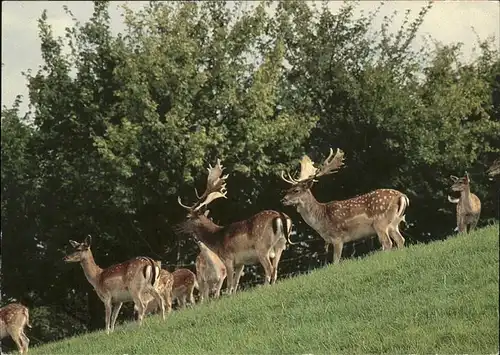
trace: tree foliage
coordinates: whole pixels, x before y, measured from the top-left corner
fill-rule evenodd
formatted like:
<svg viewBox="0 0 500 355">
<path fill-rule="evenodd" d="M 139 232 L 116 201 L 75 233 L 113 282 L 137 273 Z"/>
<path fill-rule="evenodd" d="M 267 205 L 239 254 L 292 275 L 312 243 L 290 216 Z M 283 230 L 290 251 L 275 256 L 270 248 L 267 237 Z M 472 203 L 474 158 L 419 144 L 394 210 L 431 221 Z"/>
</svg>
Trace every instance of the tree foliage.
<svg viewBox="0 0 500 355">
<path fill-rule="evenodd" d="M 74 22 L 63 38 L 55 38 L 45 12 L 39 18 L 39 34 L 44 65 L 37 73 L 26 72 L 33 121 L 21 116 L 18 102 L 2 111 L 2 223 L 3 259 L 2 296 L 20 299 L 34 308 L 36 339 L 46 341 L 102 326 L 103 307 L 79 268 L 61 262 L 69 240 L 92 234 L 97 262 L 103 267 L 143 253 L 160 259 L 170 268 L 195 260 L 196 245 L 176 235 L 173 226 L 184 218 L 184 211 L 176 204 L 177 195 L 186 200 L 194 199 L 194 188 L 202 189 L 206 166 L 220 157 L 228 168 L 228 199 L 214 203 L 212 215 L 221 225 L 243 219 L 262 209 L 274 208 L 291 214 L 299 235 L 294 238 L 306 241 L 316 234 L 305 225 L 298 214 L 279 205 L 284 183 L 278 178 L 280 169 L 297 169 L 299 159 L 305 152 L 318 162 L 332 146 L 345 150 L 347 166 L 333 178 L 319 182 L 313 191 L 320 201 L 348 198 L 382 186 L 400 189 L 409 195 L 407 240 L 415 242 L 441 238 L 454 229 L 453 208 L 446 201 L 450 183 L 448 175 L 471 173 L 474 191 L 483 201 L 482 223 L 495 216 L 494 190 L 483 171 L 500 151 L 500 56 L 489 41 L 480 42 L 478 59 L 467 63 L 460 60 L 461 43 L 415 48 L 412 43 L 430 6 L 424 7 L 413 22 L 408 11 L 399 31 L 389 32 L 393 17 L 387 17 L 375 32 L 372 25 L 379 10 L 355 17 L 356 4 L 348 1 L 334 14 L 326 4 L 314 8 L 301 1 L 260 2 L 251 7 L 242 2 L 151 2 L 139 12 L 123 7 L 124 33 L 113 35 L 107 1 L 95 1 L 93 17 L 81 24 L 65 9 Z M 284 274 L 317 267 L 323 247 L 321 242 L 308 242 L 287 250 L 283 258 L 297 258 L 297 262 L 283 264 L 280 271 Z M 255 279 L 255 266 L 244 278 Z"/>
</svg>

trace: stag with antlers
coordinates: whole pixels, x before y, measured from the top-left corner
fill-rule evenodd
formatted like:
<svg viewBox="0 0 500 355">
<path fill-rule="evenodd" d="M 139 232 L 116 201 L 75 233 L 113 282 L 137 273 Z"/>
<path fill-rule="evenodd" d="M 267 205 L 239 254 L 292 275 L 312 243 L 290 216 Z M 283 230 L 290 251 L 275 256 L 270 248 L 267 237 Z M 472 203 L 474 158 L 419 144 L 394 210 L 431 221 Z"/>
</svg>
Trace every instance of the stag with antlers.
<svg viewBox="0 0 500 355">
<path fill-rule="evenodd" d="M 480 199 L 470 191 L 470 180 L 467 171 L 465 176 L 461 178 L 451 175 L 450 177 L 453 182 L 451 190 L 456 192 L 460 192 L 460 198 L 454 198 L 448 196 L 449 202 L 457 204 L 456 211 L 458 233 L 466 232 L 467 233 L 473 230 L 476 226 L 480 217 L 481 207 Z"/>
<path fill-rule="evenodd" d="M 114 330 L 115 323 L 123 303 L 133 301 L 138 312 L 138 317 L 139 325 L 141 325 L 146 311 L 146 306 L 144 300 L 148 292 L 156 299 L 160 307 L 164 321 L 165 319 L 165 312 L 163 300 L 157 289 L 160 274 L 161 262 L 152 259 L 148 257 L 137 257 L 116 265 L 103 269 L 96 264 L 90 248 L 91 240 L 90 234 L 82 243 L 70 240 L 70 243 L 74 249 L 74 252 L 64 257 L 64 261 L 69 263 L 76 262 L 80 263 L 89 282 L 94 288 L 99 297 L 105 305 L 105 321 L 106 333 L 108 334 Z"/>
<path fill-rule="evenodd" d="M 292 186 L 287 191 L 281 202 L 287 206 L 295 206 L 305 222 L 315 230 L 325 241 L 326 245 L 331 243 L 334 249 L 333 258 L 334 263 L 339 263 L 341 256 L 342 250 L 345 243 L 362 239 L 376 234 L 384 251 L 392 248 L 392 238 L 399 249 L 403 247 L 405 240 L 399 230 L 399 223 L 403 220 L 405 210 L 409 203 L 408 197 L 399 191 L 391 189 L 380 189 L 346 200 L 323 203 L 317 201 L 310 190 L 317 178 L 334 173 L 343 165 L 344 152 L 337 148 L 336 155 L 330 147 L 330 154 L 319 168 L 315 167 L 313 162 L 306 154 L 301 161 L 301 170 L 298 177 L 294 178 L 288 173 L 286 178 L 281 171 L 281 178 Z"/>
<path fill-rule="evenodd" d="M 29 339 L 24 332 L 25 325 L 29 328 L 32 327 L 29 320 L 29 311 L 27 307 L 19 303 L 12 303 L 0 308 L 0 339 L 10 336 L 14 341 L 20 353 L 23 354 L 28 352 L 29 343 Z"/>
<path fill-rule="evenodd" d="M 227 193 L 226 184 L 227 175 L 222 176 L 223 168 L 219 159 L 213 168 L 210 164 L 205 193 L 200 196 L 196 193 L 198 200 L 193 206 L 185 206 L 178 197 L 179 204 L 188 211 L 186 221 L 179 226 L 179 230 L 192 236 L 201 241 L 216 254 L 225 265 L 227 273 L 227 286 L 228 294 L 236 292 L 244 266 L 260 262 L 264 268 L 265 274 L 264 284 L 275 283 L 277 276 L 278 264 L 282 253 L 286 246 L 286 241 L 292 244 L 289 239 L 291 228 L 291 220 L 286 214 L 271 210 L 267 210 L 260 212 L 246 220 L 235 222 L 226 226 L 219 226 L 207 217 L 208 210 L 204 211 L 208 204 L 219 198 L 225 198 Z"/>
</svg>

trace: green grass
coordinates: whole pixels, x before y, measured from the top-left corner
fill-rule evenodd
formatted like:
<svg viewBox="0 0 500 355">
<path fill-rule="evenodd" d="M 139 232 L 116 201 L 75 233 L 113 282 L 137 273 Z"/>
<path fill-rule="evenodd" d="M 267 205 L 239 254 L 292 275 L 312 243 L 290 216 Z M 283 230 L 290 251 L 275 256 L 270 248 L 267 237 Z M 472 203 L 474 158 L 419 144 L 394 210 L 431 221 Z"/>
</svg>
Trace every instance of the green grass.
<svg viewBox="0 0 500 355">
<path fill-rule="evenodd" d="M 314 271 L 310 274 L 282 281 L 271 287 L 260 287 L 183 311 L 173 312 L 164 323 L 158 316 L 147 318 L 141 328 L 132 322 L 119 327 L 109 336 L 100 331 L 30 349 L 31 354 L 197 354 L 208 352 L 220 354 L 317 353 L 398 353 L 499 353 L 498 327 L 499 323 L 499 251 L 498 224 L 477 231 L 470 235 L 453 237 L 445 241 L 413 246 L 390 252 L 379 252 L 360 260 L 350 260 Z"/>
</svg>

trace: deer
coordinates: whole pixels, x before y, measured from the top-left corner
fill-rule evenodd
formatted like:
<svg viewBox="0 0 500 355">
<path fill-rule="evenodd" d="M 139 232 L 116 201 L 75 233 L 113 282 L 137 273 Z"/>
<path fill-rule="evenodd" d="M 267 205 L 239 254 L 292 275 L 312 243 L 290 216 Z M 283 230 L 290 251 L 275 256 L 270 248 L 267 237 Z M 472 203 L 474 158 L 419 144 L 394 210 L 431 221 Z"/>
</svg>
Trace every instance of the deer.
<svg viewBox="0 0 500 355">
<path fill-rule="evenodd" d="M 162 269 L 160 272 L 160 280 L 157 288 L 164 300 L 168 314 L 171 310 L 172 301 L 176 301 L 181 309 L 186 307 L 188 299 L 191 306 L 195 304 L 193 293 L 194 290 L 199 288 L 196 275 L 188 269 L 182 268 L 176 270 L 172 273 L 170 273 L 166 270 Z M 159 306 L 156 300 L 150 295 L 145 297 L 145 302 L 147 305 L 146 313 L 151 313 L 156 311 Z"/>
<path fill-rule="evenodd" d="M 163 299 L 165 307 L 165 311 L 167 315 L 171 313 L 172 309 L 172 290 L 174 279 L 173 274 L 164 269 L 160 269 L 160 273 L 159 280 L 157 286 L 157 291 L 159 292 Z M 144 302 L 146 306 L 146 314 L 152 313 L 158 310 L 160 306 L 154 297 L 154 296 L 149 293 L 144 296 Z M 134 306 L 134 310 L 138 315 L 138 309 Z"/>
<path fill-rule="evenodd" d="M 493 178 L 500 175 L 500 158 L 497 158 L 488 169 L 487 171 L 488 177 L 489 175 L 489 180 L 493 180 Z"/>
<path fill-rule="evenodd" d="M 459 233 L 469 233 L 477 226 L 481 211 L 481 203 L 478 197 L 470 191 L 470 179 L 468 173 L 466 172 L 465 176 L 461 178 L 451 175 L 450 177 L 453 182 L 450 190 L 461 193 L 459 198 L 453 198 L 448 195 L 448 201 L 454 204 L 457 204 L 456 208 L 457 228 Z"/>
<path fill-rule="evenodd" d="M 32 328 L 29 319 L 29 309 L 20 303 L 11 303 L 1 308 L 0 309 L 0 339 L 10 336 L 14 341 L 20 353 L 23 354 L 27 353 L 30 341 L 24 332 L 24 327 Z"/>
<path fill-rule="evenodd" d="M 226 268 L 227 274 L 227 294 L 236 293 L 244 266 L 254 264 L 258 262 L 263 266 L 265 273 L 264 285 L 276 283 L 279 261 L 283 251 L 286 247 L 286 242 L 293 244 L 289 238 L 292 222 L 286 214 L 272 210 L 264 210 L 245 220 L 237 221 L 225 226 L 220 226 L 207 217 L 203 211 L 213 201 L 220 198 L 227 198 L 226 180 L 229 174 L 221 176 L 224 169 L 219 158 L 214 167 L 209 165 L 205 192 L 201 196 L 195 191 L 198 200 L 191 207 L 182 203 L 180 196 L 178 196 L 178 204 L 187 210 L 186 220 L 178 226 L 178 231 L 190 235 L 196 240 L 200 240 L 219 257 Z"/>
<path fill-rule="evenodd" d="M 199 302 L 202 303 L 206 297 L 207 301 L 211 291 L 216 299 L 220 297 L 220 291 L 227 274 L 226 268 L 224 264 L 217 255 L 206 246 L 203 242 L 196 240 L 197 243 L 200 249 L 200 253 L 196 259 L 196 271 L 200 294 Z"/>
<path fill-rule="evenodd" d="M 89 234 L 84 241 L 80 243 L 72 240 L 69 241 L 75 251 L 62 259 L 67 263 L 80 263 L 87 279 L 92 286 L 103 303 L 105 307 L 105 328 L 107 335 L 114 331 L 114 327 L 120 310 L 124 302 L 134 302 L 134 306 L 138 313 L 138 322 L 141 326 L 145 314 L 146 308 L 144 303 L 145 293 L 151 293 L 160 306 L 163 320 L 165 320 L 165 313 L 163 300 L 157 289 L 160 273 L 161 262 L 142 256 L 136 257 L 121 263 L 113 265 L 104 269 L 100 268 L 95 262 L 91 249 L 91 237 Z"/>
<path fill-rule="evenodd" d="M 396 244 L 398 248 L 403 248 L 405 241 L 399 230 L 399 225 L 409 204 L 409 198 L 401 192 L 393 189 L 379 189 L 345 200 L 325 202 L 318 202 L 311 191 L 313 184 L 321 177 L 335 173 L 343 166 L 344 152 L 337 148 L 336 154 L 330 147 L 330 153 L 319 168 L 315 167 L 313 161 L 305 154 L 301 160 L 301 169 L 298 177 L 294 178 L 288 172 L 286 178 L 283 170 L 280 177 L 290 185 L 281 201 L 284 206 L 294 206 L 307 224 L 311 227 L 324 239 L 327 249 L 329 244 L 333 244 L 333 262 L 337 265 L 340 261 L 343 248 L 345 243 L 364 239 L 376 234 L 384 250 L 392 249 L 392 239 Z"/>
<path fill-rule="evenodd" d="M 185 268 L 181 268 L 176 270 L 172 273 L 173 277 L 172 300 L 176 300 L 180 308 L 185 308 L 188 300 L 190 305 L 194 305 L 195 303 L 193 292 L 194 289 L 199 289 L 196 275 L 190 270 Z"/>
</svg>

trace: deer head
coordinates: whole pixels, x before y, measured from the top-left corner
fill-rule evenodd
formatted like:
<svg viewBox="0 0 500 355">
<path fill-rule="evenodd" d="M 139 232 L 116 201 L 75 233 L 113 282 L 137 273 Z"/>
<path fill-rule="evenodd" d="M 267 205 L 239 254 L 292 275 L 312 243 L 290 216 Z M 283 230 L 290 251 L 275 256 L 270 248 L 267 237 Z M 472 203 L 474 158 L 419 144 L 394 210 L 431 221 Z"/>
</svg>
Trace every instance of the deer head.
<svg viewBox="0 0 500 355">
<path fill-rule="evenodd" d="M 90 248 L 91 242 L 91 237 L 92 236 L 88 235 L 85 240 L 81 243 L 71 240 L 69 241 L 75 250 L 74 252 L 64 257 L 63 260 L 66 262 L 80 262 L 86 259 L 91 256 Z"/>
<path fill-rule="evenodd" d="M 302 201 L 316 180 L 316 178 L 335 173 L 343 164 L 344 152 L 338 148 L 335 154 L 332 148 L 330 148 L 330 154 L 324 161 L 322 165 L 318 168 L 314 167 L 314 162 L 306 155 L 304 155 L 300 163 L 301 167 L 300 173 L 298 177 L 294 178 L 287 172 L 288 178 L 284 176 L 284 171 L 281 172 L 281 178 L 286 182 L 292 185 L 286 192 L 285 196 L 283 197 L 282 202 L 285 205 L 297 205 L 304 202 Z"/>
<path fill-rule="evenodd" d="M 451 186 L 451 190 L 457 192 L 465 191 L 465 190 L 469 188 L 469 185 L 470 181 L 468 173 L 466 171 L 466 175 L 464 177 L 460 178 L 457 177 L 452 175 L 450 177 L 453 182 L 453 185 Z"/>
<path fill-rule="evenodd" d="M 209 210 L 205 209 L 210 203 L 219 198 L 226 198 L 227 191 L 226 186 L 226 181 L 228 174 L 222 176 L 222 172 L 226 168 L 221 165 L 220 159 L 217 159 L 217 163 L 213 168 L 210 164 L 207 169 L 208 173 L 205 192 L 200 196 L 195 188 L 195 192 L 198 200 L 193 206 L 188 206 L 183 204 L 179 195 L 178 200 L 179 205 L 186 209 L 188 212 L 187 218 L 190 219 L 204 218 L 208 220 L 208 216 Z"/>
</svg>

